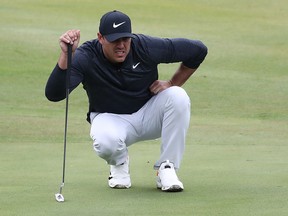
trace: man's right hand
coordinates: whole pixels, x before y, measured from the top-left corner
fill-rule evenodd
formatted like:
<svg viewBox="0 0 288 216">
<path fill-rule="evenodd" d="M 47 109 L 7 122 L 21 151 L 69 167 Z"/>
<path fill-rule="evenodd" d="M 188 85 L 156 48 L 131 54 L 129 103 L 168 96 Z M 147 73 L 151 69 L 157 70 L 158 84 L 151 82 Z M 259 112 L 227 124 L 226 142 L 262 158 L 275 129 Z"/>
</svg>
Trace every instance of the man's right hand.
<svg viewBox="0 0 288 216">
<path fill-rule="evenodd" d="M 80 30 L 69 30 L 60 36 L 59 41 L 60 46 L 63 52 L 66 53 L 68 52 L 67 44 L 71 44 L 72 46 L 72 52 L 75 52 L 76 48 L 77 49 L 80 39 Z"/>
<path fill-rule="evenodd" d="M 80 40 L 80 30 L 69 30 L 60 36 L 59 41 L 60 46 L 61 48 L 61 52 L 60 56 L 58 60 L 58 66 L 62 69 L 64 70 L 67 69 L 68 49 L 67 43 L 72 45 L 72 55 L 73 55 L 79 44 Z"/>
</svg>

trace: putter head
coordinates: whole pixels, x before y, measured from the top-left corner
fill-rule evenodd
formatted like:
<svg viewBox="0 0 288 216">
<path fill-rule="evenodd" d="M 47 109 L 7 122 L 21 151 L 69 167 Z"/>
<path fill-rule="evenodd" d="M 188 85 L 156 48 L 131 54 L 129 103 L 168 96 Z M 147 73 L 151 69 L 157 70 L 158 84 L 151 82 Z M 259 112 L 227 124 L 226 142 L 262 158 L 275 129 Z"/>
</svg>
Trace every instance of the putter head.
<svg viewBox="0 0 288 216">
<path fill-rule="evenodd" d="M 56 193 L 55 196 L 56 201 L 59 202 L 64 202 L 64 196 L 62 194 L 58 193 Z"/>
</svg>

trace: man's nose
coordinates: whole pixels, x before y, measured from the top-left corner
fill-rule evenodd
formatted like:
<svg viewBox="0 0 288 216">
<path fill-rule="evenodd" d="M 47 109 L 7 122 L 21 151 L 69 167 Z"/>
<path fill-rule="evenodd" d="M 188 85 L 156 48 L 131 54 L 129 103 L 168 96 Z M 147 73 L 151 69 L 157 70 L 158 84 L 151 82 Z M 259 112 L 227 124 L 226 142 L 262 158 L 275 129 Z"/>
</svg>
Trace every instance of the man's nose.
<svg viewBox="0 0 288 216">
<path fill-rule="evenodd" d="M 119 39 L 118 41 L 117 39 L 117 45 L 116 43 L 117 47 L 122 47 L 120 48 L 124 47 L 124 40 L 123 39 Z"/>
</svg>

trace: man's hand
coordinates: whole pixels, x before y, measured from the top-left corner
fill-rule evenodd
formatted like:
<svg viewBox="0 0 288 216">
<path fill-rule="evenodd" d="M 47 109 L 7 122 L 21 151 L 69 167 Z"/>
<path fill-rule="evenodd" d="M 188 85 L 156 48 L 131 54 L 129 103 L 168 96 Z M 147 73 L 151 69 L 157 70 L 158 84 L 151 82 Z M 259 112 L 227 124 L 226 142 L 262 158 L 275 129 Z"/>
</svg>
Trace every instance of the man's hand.
<svg viewBox="0 0 288 216">
<path fill-rule="evenodd" d="M 172 82 L 171 81 L 167 81 L 158 80 L 154 81 L 150 87 L 150 89 L 151 93 L 155 94 L 155 95 L 168 88 L 172 86 Z"/>
<path fill-rule="evenodd" d="M 67 44 L 71 44 L 72 46 L 72 55 L 73 55 L 78 46 L 78 45 L 80 41 L 80 30 L 69 30 L 60 36 L 59 41 L 59 42 L 61 49 L 60 58 L 59 56 L 58 63 L 59 67 L 64 70 L 67 69 L 67 61 L 68 57 L 67 52 L 68 54 L 68 48 Z"/>
<path fill-rule="evenodd" d="M 75 52 L 76 48 L 77 49 L 80 39 L 80 30 L 69 30 L 60 36 L 59 41 L 60 46 L 62 51 L 65 53 L 69 52 L 68 51 L 67 44 L 69 44 L 73 45 L 72 48 L 72 52 Z"/>
</svg>

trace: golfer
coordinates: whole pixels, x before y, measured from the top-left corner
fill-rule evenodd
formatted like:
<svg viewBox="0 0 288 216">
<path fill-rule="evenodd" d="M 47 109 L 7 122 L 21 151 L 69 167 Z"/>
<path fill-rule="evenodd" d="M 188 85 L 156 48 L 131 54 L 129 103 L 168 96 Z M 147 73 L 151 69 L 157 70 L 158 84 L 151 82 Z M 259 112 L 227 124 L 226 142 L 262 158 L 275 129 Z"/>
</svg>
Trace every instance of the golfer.
<svg viewBox="0 0 288 216">
<path fill-rule="evenodd" d="M 51 101 L 59 101 L 65 99 L 66 95 L 67 49 L 67 44 L 72 44 L 72 61 L 70 83 L 70 93 L 81 83 L 86 91 L 89 101 L 89 110 L 87 116 L 87 120 L 91 125 L 90 135 L 93 141 L 93 147 L 97 154 L 110 165 L 110 173 L 107 184 L 112 188 L 131 188 L 129 165 L 128 146 L 141 141 L 155 139 L 161 137 L 161 152 L 153 167 L 157 171 L 156 186 L 163 191 L 179 192 L 183 190 L 184 186 L 177 176 L 176 172 L 179 168 L 184 153 L 185 139 L 190 119 L 190 100 L 185 90 L 181 87 L 197 69 L 207 54 L 207 47 L 200 41 L 181 38 L 167 39 L 132 33 L 131 20 L 127 15 L 119 11 L 114 10 L 103 15 L 101 19 L 97 38 L 86 42 L 78 47 L 80 39 L 80 30 L 70 30 L 61 35 L 59 40 L 61 49 L 60 57 L 46 84 L 45 95 Z M 157 66 L 161 63 L 173 63 L 180 62 L 180 66 L 170 80 L 158 80 L 158 71 Z"/>
</svg>

